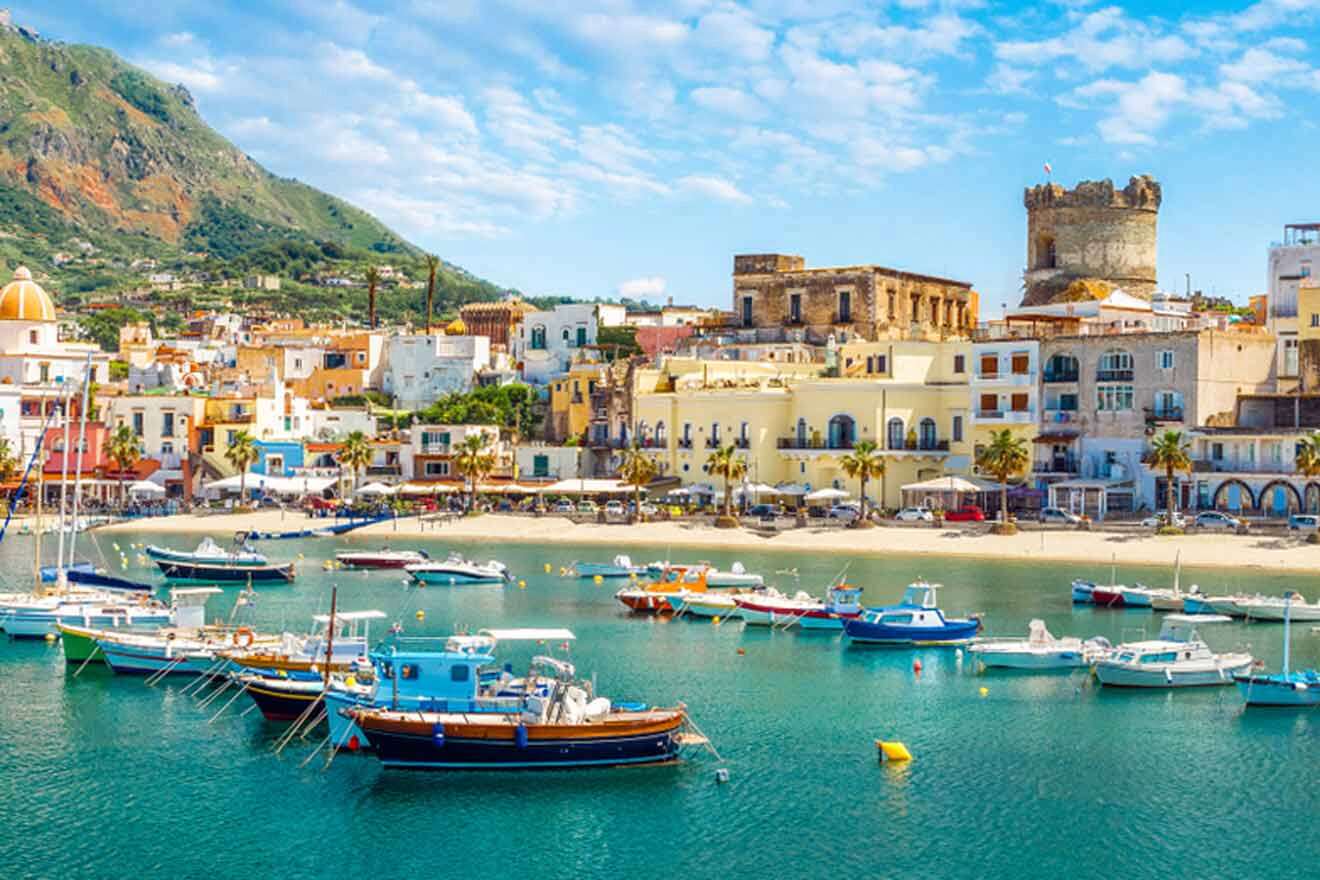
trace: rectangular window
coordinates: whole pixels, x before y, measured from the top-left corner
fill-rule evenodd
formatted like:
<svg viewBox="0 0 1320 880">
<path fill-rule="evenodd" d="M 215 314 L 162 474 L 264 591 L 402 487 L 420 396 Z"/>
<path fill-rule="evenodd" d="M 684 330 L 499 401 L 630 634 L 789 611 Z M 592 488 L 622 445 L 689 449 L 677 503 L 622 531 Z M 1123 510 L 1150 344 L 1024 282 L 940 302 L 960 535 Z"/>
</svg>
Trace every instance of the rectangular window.
<svg viewBox="0 0 1320 880">
<path fill-rule="evenodd" d="M 965 371 L 965 355 L 959 354 L 954 356 L 953 365 L 953 370 L 954 374 L 963 374 Z"/>
<path fill-rule="evenodd" d="M 1298 341 L 1294 338 L 1284 340 L 1284 359 L 1282 371 L 1284 376 L 1296 376 L 1298 372 Z"/>
<path fill-rule="evenodd" d="M 963 439 L 963 418 L 960 414 L 952 417 L 952 438 L 953 442 L 961 442 Z"/>
<path fill-rule="evenodd" d="M 1104 385 L 1097 388 L 1097 408 L 1101 411 L 1127 411 L 1133 409 L 1134 393 L 1133 385 Z"/>
<path fill-rule="evenodd" d="M 790 294 L 789 305 L 789 322 L 794 324 L 801 323 L 802 319 L 801 302 L 801 294 L 797 293 Z"/>
<path fill-rule="evenodd" d="M 448 476 L 450 472 L 449 462 L 445 461 L 429 461 L 424 463 L 424 472 L 425 476 L 438 477 Z"/>
<path fill-rule="evenodd" d="M 987 354 L 980 357 L 980 374 L 981 378 L 997 378 L 999 371 L 999 360 L 997 354 Z"/>
<path fill-rule="evenodd" d="M 753 326 L 753 298 L 750 296 L 742 296 L 742 326 L 749 327 Z"/>
<path fill-rule="evenodd" d="M 980 412 L 984 415 L 997 413 L 999 403 L 997 394 L 982 394 L 980 397 Z"/>
<path fill-rule="evenodd" d="M 1320 327 L 1320 314 L 1312 313 L 1310 317 L 1310 326 L 1314 328 L 1316 327 Z"/>
<path fill-rule="evenodd" d="M 163 418 L 161 434 L 162 437 L 173 437 L 175 426 L 175 413 L 166 411 L 162 414 Z"/>
<path fill-rule="evenodd" d="M 1214 461 L 1222 461 L 1224 452 L 1224 444 L 1220 442 L 1215 442 L 1211 444 L 1211 459 Z"/>
<path fill-rule="evenodd" d="M 1059 402 L 1058 409 L 1065 411 L 1077 411 L 1078 407 L 1078 395 L 1075 393 L 1063 393 L 1059 395 Z"/>
<path fill-rule="evenodd" d="M 541 455 L 539 454 L 534 456 L 533 463 L 533 477 L 549 477 L 549 459 L 548 455 Z"/>
<path fill-rule="evenodd" d="M 847 323 L 851 322 L 851 291 L 844 290 L 839 292 L 838 297 L 838 323 Z"/>
<path fill-rule="evenodd" d="M 135 436 L 142 437 L 144 433 L 144 412 L 134 412 L 132 415 L 132 429 Z"/>
<path fill-rule="evenodd" d="M 587 345 L 588 334 L 586 326 L 580 326 L 576 328 L 576 343 L 577 347 L 582 347 Z"/>
<path fill-rule="evenodd" d="M 1029 408 L 1028 404 L 1029 396 L 1024 393 L 1016 393 L 1011 396 L 1011 407 L 1013 412 L 1026 412 Z"/>
<path fill-rule="evenodd" d="M 1011 358 L 1011 370 L 1014 375 L 1026 375 L 1029 371 L 1030 356 L 1025 353 L 1014 353 Z"/>
<path fill-rule="evenodd" d="M 888 372 L 887 367 L 887 355 L 876 355 L 876 372 L 882 374 Z"/>
<path fill-rule="evenodd" d="M 887 292 L 887 315 L 890 322 L 894 321 L 896 317 L 896 306 L 897 294 L 895 290 L 891 289 Z"/>
<path fill-rule="evenodd" d="M 1174 366 L 1174 352 L 1171 350 L 1163 350 L 1158 353 L 1158 366 L 1162 369 L 1172 369 Z"/>
</svg>

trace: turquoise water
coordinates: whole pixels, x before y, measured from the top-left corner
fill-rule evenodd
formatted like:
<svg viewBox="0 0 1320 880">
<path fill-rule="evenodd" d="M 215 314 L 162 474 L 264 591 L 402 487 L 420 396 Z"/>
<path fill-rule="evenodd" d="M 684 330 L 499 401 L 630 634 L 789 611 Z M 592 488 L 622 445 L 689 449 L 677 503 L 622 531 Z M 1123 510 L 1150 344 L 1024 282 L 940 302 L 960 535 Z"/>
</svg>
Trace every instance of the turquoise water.
<svg viewBox="0 0 1320 880">
<path fill-rule="evenodd" d="M 323 573 L 318 562 L 345 546 L 374 547 L 374 540 L 267 543 L 272 558 L 308 557 L 295 584 L 261 590 L 256 619 L 266 627 L 305 628 L 338 583 L 341 609 L 379 608 L 402 620 L 409 634 L 444 634 L 456 626 L 565 625 L 575 630 L 574 662 L 608 695 L 663 704 L 684 700 L 724 759 L 695 755 L 679 766 L 563 772 L 415 774 L 382 771 L 373 757 L 343 755 L 327 770 L 298 767 L 313 742 L 271 755 L 279 727 L 265 723 L 241 701 L 213 723 L 176 681 L 152 688 L 92 666 L 74 679 L 56 645 L 0 641 L 0 877 L 260 877 L 397 876 L 509 878 L 732 877 L 1284 877 L 1314 876 L 1320 855 L 1320 711 L 1242 710 L 1235 688 L 1143 693 L 1101 691 L 1083 676 L 980 675 L 960 666 L 953 651 L 843 648 L 835 637 L 628 617 L 611 597 L 618 585 L 559 578 L 557 569 L 576 558 L 605 560 L 618 551 L 649 561 L 655 550 L 461 546 L 476 558 L 500 557 L 527 586 L 405 589 L 401 573 Z M 848 573 L 873 603 L 890 601 L 918 574 L 942 582 L 945 610 L 985 612 L 988 634 L 1017 635 L 1038 615 L 1058 634 L 1130 639 L 1159 629 L 1150 613 L 1073 609 L 1066 584 L 1076 575 L 1107 578 L 1109 567 L 896 558 L 852 560 Z M 766 572 L 796 564 L 804 588 L 823 584 L 844 566 L 839 556 L 700 552 L 671 554 Z M 1320 594 L 1320 579 L 1188 569 L 1183 578 L 1215 592 L 1240 588 Z M 1224 649 L 1246 643 L 1274 669 L 1280 660 L 1281 625 L 1233 624 L 1206 629 L 1207 642 Z M 13 537 L 0 546 L 0 590 L 27 587 L 31 545 Z M 909 765 L 878 765 L 873 740 L 900 738 L 916 756 Z M 1320 635 L 1294 627 L 1294 662 L 1320 666 Z M 1170 571 L 1122 568 L 1120 579 L 1166 584 Z M 155 578 L 130 552 L 130 576 Z M 210 605 L 212 614 L 227 613 L 232 592 Z M 159 537 L 120 534 L 119 546 Z M 715 783 L 716 767 L 730 770 L 729 784 Z M 415 541 L 435 555 L 449 544 Z M 164 542 L 185 549 L 196 540 L 172 537 Z M 113 559 L 109 535 L 98 544 Z"/>
</svg>

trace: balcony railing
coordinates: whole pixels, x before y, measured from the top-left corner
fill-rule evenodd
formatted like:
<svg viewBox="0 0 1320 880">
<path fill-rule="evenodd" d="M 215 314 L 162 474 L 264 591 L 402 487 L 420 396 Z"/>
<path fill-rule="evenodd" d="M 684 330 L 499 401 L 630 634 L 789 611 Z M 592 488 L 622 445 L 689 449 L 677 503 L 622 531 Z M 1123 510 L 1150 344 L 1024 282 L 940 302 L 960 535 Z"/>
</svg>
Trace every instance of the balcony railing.
<svg viewBox="0 0 1320 880">
<path fill-rule="evenodd" d="M 1182 422 L 1184 415 L 1182 407 L 1164 407 L 1162 408 L 1146 408 L 1145 411 L 1148 420 L 1156 422 Z"/>
<path fill-rule="evenodd" d="M 377 476 L 402 476 L 402 469 L 401 464 L 369 465 L 366 469 L 366 475 L 370 477 Z"/>
<path fill-rule="evenodd" d="M 721 447 L 722 443 L 718 437 L 713 436 L 707 438 L 705 442 L 705 448 L 710 449 L 717 449 Z"/>
<path fill-rule="evenodd" d="M 849 450 L 854 448 L 854 440 L 836 440 L 831 442 L 828 438 L 814 438 L 780 437 L 777 443 L 777 448 L 784 450 Z"/>
<path fill-rule="evenodd" d="M 449 455 L 452 451 L 452 445 L 447 443 L 423 443 L 420 447 L 419 454 L 426 455 Z"/>
<path fill-rule="evenodd" d="M 1018 423 L 1024 423 L 1033 421 L 1035 417 L 1032 410 L 997 410 L 975 410 L 975 418 L 982 421 L 998 421 Z"/>
<path fill-rule="evenodd" d="M 1042 474 L 1079 474 L 1079 462 L 1075 458 L 1067 457 L 1060 458 L 1056 457 L 1033 462 L 1033 473 Z"/>
<path fill-rule="evenodd" d="M 1134 377 L 1134 369 L 1101 369 L 1097 371 L 1096 378 L 1098 382 L 1133 381 Z"/>
<path fill-rule="evenodd" d="M 740 437 L 734 441 L 736 447 L 740 449 L 748 449 L 750 446 L 750 438 Z"/>
<path fill-rule="evenodd" d="M 1043 375 L 1043 381 L 1047 383 L 1075 383 L 1079 381 L 1079 371 L 1056 371 L 1046 370 Z"/>
<path fill-rule="evenodd" d="M 1202 473 L 1288 474 L 1296 473 L 1295 462 L 1282 460 L 1275 462 L 1247 461 L 1223 459 L 1218 460 L 1210 459 L 1193 459 L 1193 472 Z"/>
<path fill-rule="evenodd" d="M 685 449 L 693 449 L 693 442 L 691 438 L 680 438 L 677 442 L 678 448 Z"/>
</svg>

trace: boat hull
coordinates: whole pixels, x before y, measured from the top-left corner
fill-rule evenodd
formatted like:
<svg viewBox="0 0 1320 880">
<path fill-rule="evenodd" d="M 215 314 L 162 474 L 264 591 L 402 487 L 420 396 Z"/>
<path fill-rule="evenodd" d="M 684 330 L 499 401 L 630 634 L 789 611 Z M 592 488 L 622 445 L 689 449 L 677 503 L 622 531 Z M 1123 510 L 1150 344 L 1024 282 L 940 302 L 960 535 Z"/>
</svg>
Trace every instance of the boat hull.
<svg viewBox="0 0 1320 880">
<path fill-rule="evenodd" d="M 616 595 L 617 599 L 633 613 L 648 614 L 668 613 L 672 611 L 670 603 L 670 597 L 675 594 L 649 591 L 628 591 Z"/>
<path fill-rule="evenodd" d="M 59 624 L 65 624 L 100 629 L 110 629 L 131 626 L 156 627 L 167 626 L 171 621 L 171 614 L 167 611 L 129 615 L 56 613 L 51 612 L 9 614 L 0 617 L 0 629 L 13 638 L 20 639 L 36 639 L 59 634 Z"/>
<path fill-rule="evenodd" d="M 844 623 L 844 633 L 854 642 L 862 644 L 893 645 L 951 645 L 964 643 L 976 635 L 980 625 L 976 620 L 957 621 L 947 620 L 942 627 L 902 627 L 867 621 L 859 617 Z"/>
<path fill-rule="evenodd" d="M 107 664 L 115 674 L 148 676 L 163 672 L 170 675 L 193 676 L 205 674 L 216 664 L 216 658 L 208 653 L 185 654 L 184 659 L 180 660 L 179 655 L 161 649 L 119 645 L 101 638 L 98 642 Z"/>
<path fill-rule="evenodd" d="M 104 657 L 97 644 L 94 631 L 62 624 L 59 628 L 61 645 L 66 662 L 70 664 L 81 664 L 88 661 L 104 664 Z"/>
<path fill-rule="evenodd" d="M 692 617 L 729 619 L 741 616 L 741 611 L 735 603 L 724 603 L 717 600 L 710 600 L 692 596 L 684 597 L 674 594 L 669 597 L 668 602 L 673 610 Z"/>
<path fill-rule="evenodd" d="M 1066 650 L 1042 652 L 1003 650 L 990 651 L 978 650 L 973 646 L 969 653 L 987 668 L 994 668 L 1028 670 L 1064 670 L 1089 666 L 1088 658 L 1081 650 Z"/>
<path fill-rule="evenodd" d="M 501 574 L 487 574 L 457 571 L 414 571 L 409 574 L 417 581 L 428 584 L 443 585 L 482 584 L 503 584 L 507 579 Z"/>
<path fill-rule="evenodd" d="M 584 563 L 576 563 L 573 569 L 578 578 L 592 578 L 597 577 L 613 579 L 618 578 L 626 578 L 639 573 L 639 569 L 626 568 L 608 564 Z"/>
<path fill-rule="evenodd" d="M 764 579 L 761 575 L 745 574 L 738 574 L 730 572 L 709 572 L 706 579 L 707 586 L 713 588 L 740 588 L 749 589 L 764 586 Z"/>
<path fill-rule="evenodd" d="M 259 681 L 248 680 L 245 686 L 246 691 L 266 719 L 272 721 L 293 721 L 303 717 L 312 718 L 319 712 L 318 708 L 311 707 L 323 705 L 321 686 L 305 687 L 291 686 L 278 680 L 263 679 Z"/>
<path fill-rule="evenodd" d="M 1072 602 L 1076 604 L 1089 604 L 1092 602 L 1095 585 L 1093 583 L 1081 581 L 1074 581 L 1071 586 L 1071 594 Z"/>
<path fill-rule="evenodd" d="M 1124 593 L 1117 589 L 1102 587 L 1098 586 L 1093 589 L 1091 596 L 1091 603 L 1099 607 L 1122 607 L 1127 604 Z"/>
<path fill-rule="evenodd" d="M 541 769 L 602 767 L 673 762 L 681 749 L 677 733 L 682 724 L 682 714 L 675 712 L 654 720 L 620 718 L 603 724 L 567 725 L 492 723 L 466 723 L 463 716 L 423 716 L 420 720 L 360 719 L 384 767 L 429 770 L 458 769 Z"/>
<path fill-rule="evenodd" d="M 1217 666 L 1209 665 L 1204 667 L 1180 671 L 1161 668 L 1135 668 L 1130 665 L 1101 661 L 1095 665 L 1096 677 L 1104 686 L 1136 688 L 1170 688 L 1231 685 L 1235 674 L 1248 668 L 1253 661 L 1250 656 L 1225 662 Z"/>
<path fill-rule="evenodd" d="M 807 610 L 779 609 L 769 606 L 739 603 L 739 612 L 744 621 L 750 625 L 778 626 L 783 627 L 796 626 L 804 629 L 821 630 L 838 632 L 843 629 L 845 621 L 855 618 L 857 614 L 847 615 L 816 609 Z"/>
<path fill-rule="evenodd" d="M 364 553 L 341 553 L 336 555 L 336 560 L 346 568 L 361 569 L 404 569 L 407 565 L 421 563 L 426 561 L 424 557 L 418 556 L 399 556 Z"/>
<path fill-rule="evenodd" d="M 155 559 L 157 565 L 168 581 L 191 581 L 207 583 L 290 582 L 294 579 L 294 567 L 292 563 L 276 565 L 221 565 L 164 559 Z"/>
<path fill-rule="evenodd" d="M 1320 677 L 1313 673 L 1307 676 L 1295 674 L 1286 676 L 1277 674 L 1269 675 L 1264 674 L 1254 675 L 1239 674 L 1234 676 L 1234 680 L 1247 706 L 1300 707 L 1320 706 Z"/>
</svg>

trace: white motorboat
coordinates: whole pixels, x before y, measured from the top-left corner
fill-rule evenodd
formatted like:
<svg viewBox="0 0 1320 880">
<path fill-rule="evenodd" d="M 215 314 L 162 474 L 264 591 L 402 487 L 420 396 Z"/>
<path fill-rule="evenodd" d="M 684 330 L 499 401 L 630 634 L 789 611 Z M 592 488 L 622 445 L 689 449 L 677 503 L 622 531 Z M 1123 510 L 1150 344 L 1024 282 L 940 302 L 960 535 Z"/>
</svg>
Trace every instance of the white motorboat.
<svg viewBox="0 0 1320 880">
<path fill-rule="evenodd" d="M 752 588 L 764 586 L 764 578 L 760 575 L 748 572 L 741 562 L 734 562 L 729 571 L 722 571 L 712 567 L 708 571 L 706 577 L 706 584 L 712 588 Z"/>
<path fill-rule="evenodd" d="M 1294 621 L 1320 621 L 1320 603 L 1315 602 L 1309 603 L 1298 593 L 1290 593 L 1291 598 L 1259 596 L 1239 601 L 1234 604 L 1248 620 L 1283 621 L 1287 615 Z"/>
<path fill-rule="evenodd" d="M 408 565 L 403 569 L 415 580 L 422 583 L 451 585 L 475 583 L 504 583 L 511 579 L 511 575 L 507 567 L 503 563 L 493 560 L 483 563 L 471 561 L 456 553 L 451 553 L 444 561 L 430 561 Z"/>
<path fill-rule="evenodd" d="M 1223 615 L 1193 615 L 1171 614 L 1164 618 L 1160 634 L 1157 639 L 1122 644 L 1095 662 L 1095 675 L 1103 685 L 1128 687 L 1167 688 L 1232 684 L 1234 674 L 1248 670 L 1255 660 L 1249 653 L 1215 653 L 1201 639 L 1196 627 L 1202 623 L 1227 622 L 1231 619 Z"/>
<path fill-rule="evenodd" d="M 1042 620 L 1033 619 L 1030 624 L 1027 638 L 976 638 L 968 648 L 968 652 L 986 667 L 1031 670 L 1065 669 L 1089 666 L 1113 648 L 1107 640 L 1097 637 L 1085 641 L 1076 637 L 1057 638 L 1051 634 Z"/>
<path fill-rule="evenodd" d="M 116 628 L 168 625 L 173 619 L 172 610 L 161 603 L 148 597 L 133 598 L 104 591 L 86 591 L 81 593 L 70 593 L 39 596 L 34 595 L 20 601 L 7 603 L 0 607 L 0 629 L 13 638 L 43 638 L 49 635 L 58 635 L 60 624 Z"/>
<path fill-rule="evenodd" d="M 692 591 L 684 589 L 666 596 L 666 600 L 675 613 L 707 618 L 717 618 L 726 619 L 740 616 L 734 593 L 725 593 Z"/>
</svg>

